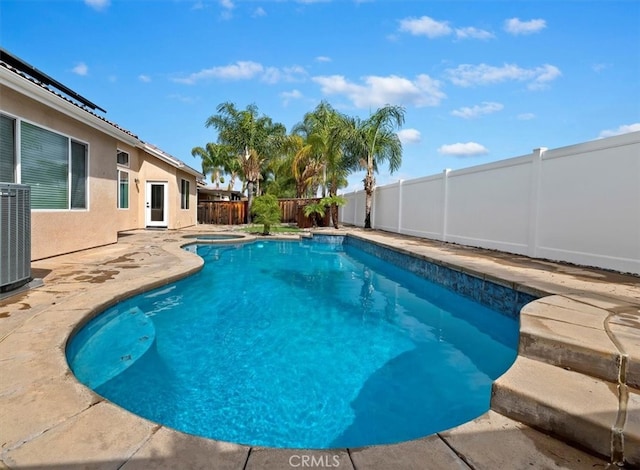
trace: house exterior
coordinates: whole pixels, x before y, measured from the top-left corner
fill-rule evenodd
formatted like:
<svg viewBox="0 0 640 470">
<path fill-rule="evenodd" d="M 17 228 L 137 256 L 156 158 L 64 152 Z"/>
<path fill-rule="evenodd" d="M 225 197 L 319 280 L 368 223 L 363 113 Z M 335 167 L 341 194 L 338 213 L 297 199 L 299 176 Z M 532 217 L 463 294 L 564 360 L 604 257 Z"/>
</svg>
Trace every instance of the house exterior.
<svg viewBox="0 0 640 470">
<path fill-rule="evenodd" d="M 198 190 L 198 203 L 216 201 L 241 201 L 244 197 L 241 191 L 230 190 L 226 189 L 217 188 L 214 186 L 208 186 L 203 183 L 199 183 Z"/>
<path fill-rule="evenodd" d="M 135 135 L 98 115 L 94 110 L 97 106 L 66 88 L 54 80 L 25 64 L 3 50 L 0 59 L 0 182 L 28 184 L 31 188 L 31 259 L 35 260 L 116 242 L 120 231 L 144 228 L 177 229 L 197 224 L 197 180 L 204 176 L 178 159 L 143 141 Z"/>
</svg>

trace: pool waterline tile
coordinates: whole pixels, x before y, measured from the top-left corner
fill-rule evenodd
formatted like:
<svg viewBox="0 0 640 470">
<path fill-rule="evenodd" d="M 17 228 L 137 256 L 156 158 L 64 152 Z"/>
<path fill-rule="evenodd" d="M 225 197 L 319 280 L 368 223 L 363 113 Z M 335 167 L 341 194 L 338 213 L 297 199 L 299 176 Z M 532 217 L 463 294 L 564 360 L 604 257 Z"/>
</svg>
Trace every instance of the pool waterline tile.
<svg viewBox="0 0 640 470">
<path fill-rule="evenodd" d="M 369 240 L 364 240 L 351 235 L 343 236 L 343 243 L 348 246 L 353 246 L 369 254 L 384 260 L 426 279 L 444 286 L 449 289 L 513 318 L 518 318 L 522 306 L 540 297 L 529 293 L 512 289 L 505 280 L 499 283 L 492 280 L 475 276 L 459 269 L 455 269 L 438 262 L 399 251 L 391 247 L 378 244 Z M 317 235 L 313 237 L 322 238 L 327 235 Z M 333 243 L 337 243 L 336 239 Z"/>
</svg>

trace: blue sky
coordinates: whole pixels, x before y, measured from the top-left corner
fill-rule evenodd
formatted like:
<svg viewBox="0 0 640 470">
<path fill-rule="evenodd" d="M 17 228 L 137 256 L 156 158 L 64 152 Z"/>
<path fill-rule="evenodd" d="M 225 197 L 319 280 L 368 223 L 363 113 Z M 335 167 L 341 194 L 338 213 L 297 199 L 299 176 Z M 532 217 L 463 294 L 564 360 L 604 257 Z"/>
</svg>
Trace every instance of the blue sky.
<svg viewBox="0 0 640 470">
<path fill-rule="evenodd" d="M 527 154 L 537 147 L 555 148 L 640 129 L 640 1 L 614 1 L 482 1 L 302 0 L 298 1 L 186 0 L 0 0 L 0 43 L 6 49 L 107 110 L 105 117 L 198 169 L 201 163 L 191 156 L 191 148 L 216 140 L 216 132 L 203 124 L 221 102 L 231 101 L 241 108 L 254 102 L 261 112 L 290 128 L 324 99 L 346 114 L 364 117 L 387 103 L 405 106 L 407 119 L 400 135 L 403 142 L 403 165 L 393 176 L 381 168 L 378 185 Z M 350 177 L 350 189 L 361 189 L 362 173 Z"/>
</svg>

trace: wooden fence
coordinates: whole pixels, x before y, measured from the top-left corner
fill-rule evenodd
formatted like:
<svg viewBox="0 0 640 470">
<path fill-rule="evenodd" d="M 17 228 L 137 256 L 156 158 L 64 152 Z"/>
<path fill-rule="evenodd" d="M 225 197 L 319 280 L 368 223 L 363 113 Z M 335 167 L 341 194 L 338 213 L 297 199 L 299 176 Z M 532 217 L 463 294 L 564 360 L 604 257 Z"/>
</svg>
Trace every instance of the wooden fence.
<svg viewBox="0 0 640 470">
<path fill-rule="evenodd" d="M 198 223 L 203 224 L 232 225 L 246 224 L 247 206 L 247 201 L 208 201 L 198 203 L 197 213 Z"/>
<path fill-rule="evenodd" d="M 205 201 L 198 203 L 198 208 L 197 215 L 199 224 L 234 225 L 239 225 L 247 223 L 247 201 Z M 320 198 L 312 199 L 295 199 L 279 199 L 279 203 L 281 211 L 281 223 L 295 223 L 301 228 L 307 228 L 312 226 L 312 222 L 310 218 L 304 216 L 303 209 L 306 204 L 319 202 Z M 329 226 L 329 211 L 327 210 L 324 218 L 321 222 L 322 226 Z"/>
</svg>

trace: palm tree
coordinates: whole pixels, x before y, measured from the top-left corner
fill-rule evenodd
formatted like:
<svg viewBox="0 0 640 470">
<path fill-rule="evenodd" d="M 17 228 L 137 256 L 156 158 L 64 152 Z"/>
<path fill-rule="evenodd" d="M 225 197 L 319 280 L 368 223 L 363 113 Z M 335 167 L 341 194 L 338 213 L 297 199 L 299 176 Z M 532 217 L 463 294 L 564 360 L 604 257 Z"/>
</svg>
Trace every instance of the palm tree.
<svg viewBox="0 0 640 470">
<path fill-rule="evenodd" d="M 289 135 L 287 140 L 286 149 L 288 156 L 288 161 L 291 174 L 295 183 L 295 192 L 297 198 L 309 197 L 309 189 L 313 187 L 317 182 L 322 169 L 322 165 L 314 151 L 313 147 L 308 143 L 308 137 L 299 133 Z"/>
<path fill-rule="evenodd" d="M 345 149 L 349 156 L 350 166 L 354 169 L 364 169 L 366 172 L 364 180 L 365 197 L 365 215 L 364 228 L 371 228 L 372 197 L 375 184 L 374 172 L 378 171 L 379 166 L 384 163 L 388 163 L 390 174 L 400 168 L 402 157 L 402 145 L 396 132 L 404 123 L 404 108 L 400 106 L 386 105 L 372 114 L 365 121 L 355 117 L 350 119 L 349 132 Z"/>
<path fill-rule="evenodd" d="M 279 151 L 287 129 L 281 123 L 274 123 L 270 117 L 258 114 L 258 107 L 254 104 L 248 105 L 245 110 L 238 110 L 232 102 L 223 102 L 216 108 L 217 114 L 210 116 L 205 123 L 207 127 L 214 127 L 218 132 L 218 143 L 229 147 L 237 155 L 247 187 L 248 207 L 248 213 L 249 223 L 251 219 L 251 207 L 254 194 L 254 188 L 259 185 L 259 180 L 264 163 Z"/>
<path fill-rule="evenodd" d="M 316 202 L 314 203 L 310 203 L 304 206 L 303 211 L 305 217 L 310 217 L 312 221 L 313 227 L 317 227 L 319 224 L 319 218 L 320 220 L 325 217 L 325 212 L 326 206 L 321 202 Z"/>
<path fill-rule="evenodd" d="M 310 165 L 314 162 L 321 165 L 322 177 L 322 197 L 332 197 L 337 195 L 338 188 L 346 186 L 347 182 L 346 178 L 350 171 L 344 156 L 343 148 L 348 136 L 349 122 L 345 116 L 338 112 L 326 101 L 322 101 L 313 111 L 305 114 L 303 121 L 294 127 L 293 132 L 306 137 L 306 141 L 310 147 L 308 151 Z M 337 228 L 337 205 L 332 203 L 330 212 L 334 227 Z"/>
<path fill-rule="evenodd" d="M 227 146 L 214 143 L 207 143 L 204 148 L 202 147 L 194 147 L 191 152 L 193 157 L 200 157 L 202 161 L 202 171 L 205 176 L 210 172 L 212 175 L 212 181 L 218 189 L 221 181 L 221 174 L 224 172 L 228 172 L 231 160 L 234 158 L 230 148 Z"/>
</svg>

